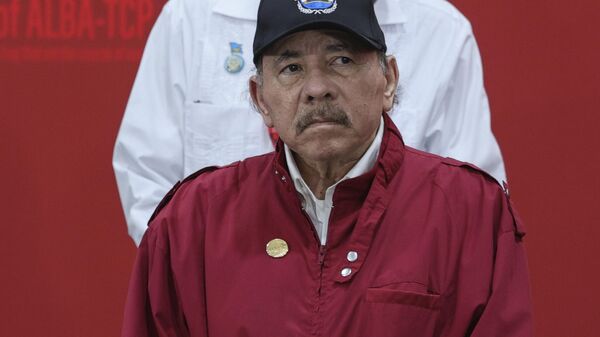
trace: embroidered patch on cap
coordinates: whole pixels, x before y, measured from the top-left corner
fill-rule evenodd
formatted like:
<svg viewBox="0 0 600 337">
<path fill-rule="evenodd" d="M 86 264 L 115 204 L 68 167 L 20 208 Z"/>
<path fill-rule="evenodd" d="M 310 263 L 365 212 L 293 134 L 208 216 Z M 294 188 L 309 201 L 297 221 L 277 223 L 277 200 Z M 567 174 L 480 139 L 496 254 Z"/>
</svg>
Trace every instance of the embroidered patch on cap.
<svg viewBox="0 0 600 337">
<path fill-rule="evenodd" d="M 327 14 L 331 13 L 336 10 L 337 6 L 337 0 L 296 0 L 298 5 L 298 9 L 305 14 Z"/>
</svg>

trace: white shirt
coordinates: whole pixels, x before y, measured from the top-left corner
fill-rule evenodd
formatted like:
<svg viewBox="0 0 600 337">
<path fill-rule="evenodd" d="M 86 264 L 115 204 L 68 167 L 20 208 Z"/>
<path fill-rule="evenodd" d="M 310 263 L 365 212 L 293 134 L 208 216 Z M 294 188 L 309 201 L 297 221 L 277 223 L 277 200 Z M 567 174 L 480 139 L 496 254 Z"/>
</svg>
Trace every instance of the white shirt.
<svg viewBox="0 0 600 337">
<path fill-rule="evenodd" d="M 226 164 L 243 158 L 268 152 L 273 150 L 269 136 L 260 116 L 249 107 L 248 79 L 252 72 L 252 47 L 258 0 L 170 0 L 166 4 L 150 34 L 115 145 L 113 164 L 121 198 L 131 237 L 138 244 L 146 228 L 148 219 L 158 203 L 175 182 L 205 166 Z M 430 152 L 474 163 L 501 181 L 506 178 L 499 148 L 490 128 L 490 114 L 483 82 L 480 56 L 469 22 L 448 2 L 441 0 L 378 0 L 374 6 L 385 35 L 389 53 L 397 56 L 403 90 L 400 104 L 389 114 L 400 130 L 407 145 Z M 238 74 L 225 71 L 225 61 L 232 53 L 229 42 L 241 43 L 245 66 Z"/>
<path fill-rule="evenodd" d="M 284 145 L 286 160 L 291 179 L 293 180 L 295 188 L 300 195 L 302 200 L 302 207 L 309 217 L 314 226 L 322 246 L 327 243 L 327 234 L 330 215 L 333 204 L 333 197 L 336 186 L 341 182 L 345 180 L 357 177 L 367 172 L 373 167 L 377 160 L 383 136 L 384 120 L 381 118 L 378 130 L 371 144 L 355 165 L 337 182 L 326 189 L 325 196 L 323 200 L 318 199 L 310 189 L 301 175 L 294 158 L 292 152 L 287 145 Z"/>
</svg>

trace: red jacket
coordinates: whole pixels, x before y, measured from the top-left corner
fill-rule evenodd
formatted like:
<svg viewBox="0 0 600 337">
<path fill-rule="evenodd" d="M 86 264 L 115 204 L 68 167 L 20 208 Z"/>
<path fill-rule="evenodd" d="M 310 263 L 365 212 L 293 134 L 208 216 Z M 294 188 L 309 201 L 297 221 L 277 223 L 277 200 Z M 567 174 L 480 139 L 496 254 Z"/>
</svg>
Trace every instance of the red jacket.
<svg viewBox="0 0 600 337">
<path fill-rule="evenodd" d="M 465 337 L 532 337 L 531 306 L 525 253 L 521 241 L 523 230 L 512 212 L 509 199 L 491 177 L 466 164 L 424 153 L 405 147 L 395 126 L 386 115 L 384 136 L 377 165 L 367 174 L 342 182 L 336 187 L 326 247 L 321 247 L 313 226 L 304 212 L 286 167 L 283 146 L 279 145 L 276 152 L 248 159 L 223 168 L 203 170 L 177 185 L 165 198 L 155 213 L 139 249 L 125 311 L 123 337 L 163 336 L 226 337 L 289 337 L 312 336 L 335 337 Z M 290 248 L 286 256 L 276 259 L 266 253 L 266 244 L 275 237 L 285 240 Z M 352 251 L 359 256 L 351 263 L 347 255 Z M 351 268 L 348 277 L 340 273 L 344 268 Z"/>
</svg>

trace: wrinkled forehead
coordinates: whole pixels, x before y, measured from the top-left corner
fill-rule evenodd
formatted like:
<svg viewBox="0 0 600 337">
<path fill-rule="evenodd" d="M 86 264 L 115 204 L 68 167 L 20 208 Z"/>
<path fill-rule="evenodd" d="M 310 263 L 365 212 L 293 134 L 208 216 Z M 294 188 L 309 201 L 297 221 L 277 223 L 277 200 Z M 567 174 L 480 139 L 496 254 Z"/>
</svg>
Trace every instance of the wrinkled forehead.
<svg viewBox="0 0 600 337">
<path fill-rule="evenodd" d="M 311 54 L 327 52 L 332 52 L 346 50 L 356 52 L 376 51 L 361 39 L 350 33 L 341 30 L 327 29 L 321 29 L 319 30 L 307 30 L 294 33 L 282 38 L 276 42 L 264 52 L 264 56 L 273 56 L 278 57 L 282 55 L 288 55 L 301 56 Z"/>
</svg>

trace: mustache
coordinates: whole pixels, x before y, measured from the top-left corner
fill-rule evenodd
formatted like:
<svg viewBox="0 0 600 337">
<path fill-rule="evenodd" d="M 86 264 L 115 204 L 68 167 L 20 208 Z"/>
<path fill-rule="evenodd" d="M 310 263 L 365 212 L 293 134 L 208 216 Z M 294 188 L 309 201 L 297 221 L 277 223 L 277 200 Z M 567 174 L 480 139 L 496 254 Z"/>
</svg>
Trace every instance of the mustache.
<svg viewBox="0 0 600 337">
<path fill-rule="evenodd" d="M 326 122 L 335 123 L 347 127 L 351 127 L 352 124 L 347 114 L 340 107 L 329 104 L 325 104 L 309 110 L 307 110 L 296 120 L 296 134 L 299 135 L 312 124 L 320 122 Z"/>
</svg>

